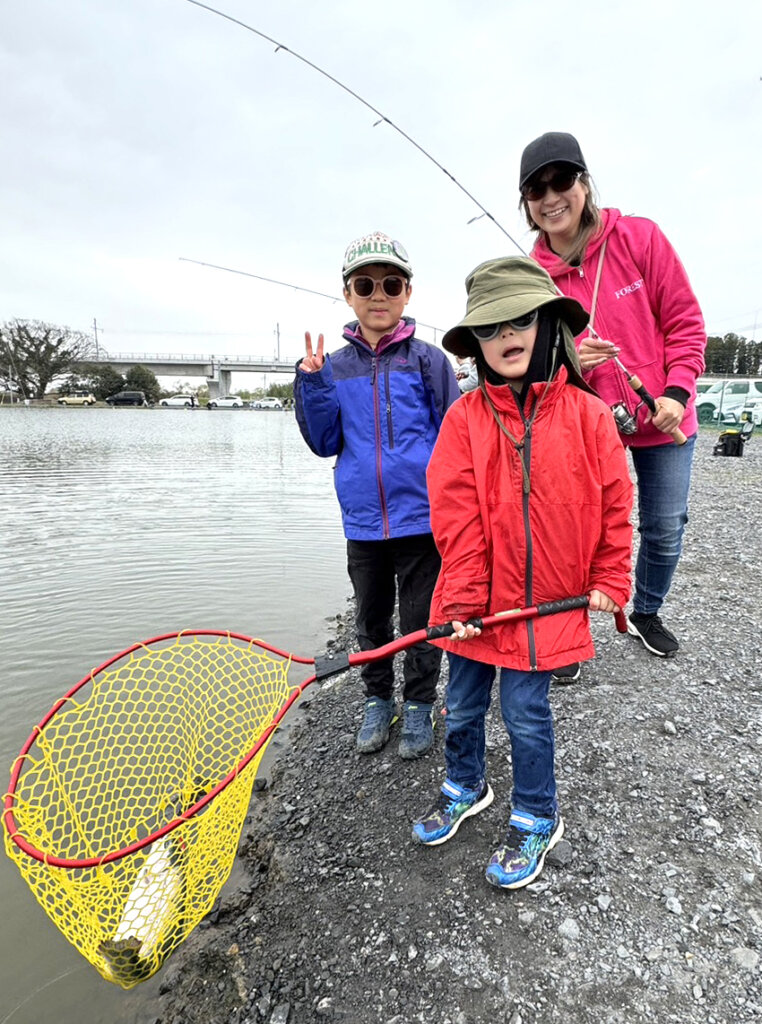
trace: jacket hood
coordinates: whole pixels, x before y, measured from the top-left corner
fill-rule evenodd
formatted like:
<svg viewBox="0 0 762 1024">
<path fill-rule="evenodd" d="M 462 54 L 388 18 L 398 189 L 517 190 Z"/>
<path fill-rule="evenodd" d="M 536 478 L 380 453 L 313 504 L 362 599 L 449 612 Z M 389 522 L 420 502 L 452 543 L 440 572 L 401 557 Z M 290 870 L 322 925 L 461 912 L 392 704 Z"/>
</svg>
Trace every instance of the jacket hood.
<svg viewBox="0 0 762 1024">
<path fill-rule="evenodd" d="M 549 247 L 543 234 L 539 235 L 531 254 L 532 258 L 549 273 L 551 277 L 556 277 L 569 272 L 569 265 Z M 606 208 L 600 211 L 602 223 L 601 229 L 588 243 L 584 258 L 594 255 L 613 231 L 616 224 L 622 215 L 618 209 Z"/>
</svg>

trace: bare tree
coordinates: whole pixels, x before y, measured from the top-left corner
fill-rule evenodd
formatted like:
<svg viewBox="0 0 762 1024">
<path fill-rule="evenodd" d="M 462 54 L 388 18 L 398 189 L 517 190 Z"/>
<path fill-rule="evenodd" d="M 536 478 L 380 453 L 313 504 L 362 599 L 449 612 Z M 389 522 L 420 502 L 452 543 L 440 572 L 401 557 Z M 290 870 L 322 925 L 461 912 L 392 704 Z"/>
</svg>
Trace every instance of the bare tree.
<svg viewBox="0 0 762 1024">
<path fill-rule="evenodd" d="M 86 334 L 38 321 L 14 319 L 0 325 L 0 382 L 8 388 L 21 391 L 25 397 L 42 398 L 51 382 L 57 377 L 70 371 L 79 363 L 94 355 L 94 340 Z"/>
</svg>

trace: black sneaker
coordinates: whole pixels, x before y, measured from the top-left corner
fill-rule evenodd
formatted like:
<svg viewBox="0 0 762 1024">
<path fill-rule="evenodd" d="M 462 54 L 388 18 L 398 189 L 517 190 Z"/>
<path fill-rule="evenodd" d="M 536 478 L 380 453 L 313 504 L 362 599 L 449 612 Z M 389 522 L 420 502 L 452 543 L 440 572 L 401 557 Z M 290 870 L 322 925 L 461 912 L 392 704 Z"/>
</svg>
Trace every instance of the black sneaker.
<svg viewBox="0 0 762 1024">
<path fill-rule="evenodd" d="M 567 684 L 575 682 L 580 678 L 581 670 L 580 662 L 557 668 L 552 670 L 551 678 L 553 682 L 561 684 Z"/>
<path fill-rule="evenodd" d="M 629 634 L 639 638 L 648 651 L 655 655 L 662 657 L 673 657 L 679 649 L 679 643 L 673 634 L 662 622 L 657 614 L 650 615 L 633 612 L 629 617 L 627 625 Z"/>
</svg>

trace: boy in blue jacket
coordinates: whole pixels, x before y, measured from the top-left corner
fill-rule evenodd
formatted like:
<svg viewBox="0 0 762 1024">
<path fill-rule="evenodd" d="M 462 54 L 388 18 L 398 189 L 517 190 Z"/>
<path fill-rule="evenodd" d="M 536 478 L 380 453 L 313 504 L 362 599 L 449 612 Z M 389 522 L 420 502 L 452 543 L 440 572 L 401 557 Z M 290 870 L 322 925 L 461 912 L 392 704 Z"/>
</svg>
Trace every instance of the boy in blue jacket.
<svg viewBox="0 0 762 1024">
<path fill-rule="evenodd" d="M 452 367 L 442 350 L 415 338 L 415 321 L 402 314 L 411 296 L 412 269 L 405 248 L 380 231 L 353 241 L 346 250 L 342 271 L 345 299 L 358 318 L 344 327 L 345 346 L 324 358 L 322 334 L 313 353 L 310 333 L 306 334 L 306 357 L 298 364 L 294 388 L 297 422 L 310 449 L 321 457 L 337 456 L 334 478 L 347 544 L 348 569 L 356 601 L 356 626 L 360 650 L 370 650 L 394 639 L 393 614 L 398 591 L 401 634 L 427 627 L 430 601 L 441 563 L 431 532 L 425 473 L 445 412 L 460 394 Z M 408 649 L 404 655 L 403 724 L 398 753 L 404 758 L 417 758 L 427 751 L 433 742 L 433 710 L 440 667 L 441 651 L 425 642 Z M 377 752 L 386 744 L 395 712 L 393 658 L 367 664 L 361 669 L 366 695 L 364 718 L 356 740 L 359 753 Z"/>
</svg>

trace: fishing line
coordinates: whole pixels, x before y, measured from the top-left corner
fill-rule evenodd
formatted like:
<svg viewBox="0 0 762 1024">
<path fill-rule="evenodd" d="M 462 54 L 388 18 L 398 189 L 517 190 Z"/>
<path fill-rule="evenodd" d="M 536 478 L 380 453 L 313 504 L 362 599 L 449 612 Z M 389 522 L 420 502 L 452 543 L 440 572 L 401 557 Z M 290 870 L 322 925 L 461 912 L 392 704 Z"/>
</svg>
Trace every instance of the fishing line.
<svg viewBox="0 0 762 1024">
<path fill-rule="evenodd" d="M 199 265 L 254 278 L 260 280 L 270 283 L 290 288 L 329 299 L 335 302 L 344 301 L 341 298 L 300 286 L 295 285 L 248 272 L 209 263 L 188 258 L 179 257 L 180 261 L 190 262 Z"/>
<path fill-rule="evenodd" d="M 229 21 L 269 42 L 276 47 L 275 52 L 282 50 L 291 55 L 336 85 L 378 116 L 379 120 L 374 123 L 373 128 L 382 122 L 387 124 L 397 132 L 438 168 L 482 211 L 481 215 L 468 221 L 469 224 L 485 215 L 522 253 L 526 255 L 522 247 L 483 205 L 453 175 L 413 138 L 364 98 L 326 71 L 310 60 L 250 25 L 219 10 L 197 0 L 187 0 L 187 2 Z"/>
<path fill-rule="evenodd" d="M 333 302 L 345 302 L 342 297 L 334 296 L 301 286 L 285 282 L 244 271 L 179 256 L 180 260 L 211 268 L 246 276 L 270 283 L 329 299 Z M 416 324 L 444 334 L 443 329 L 434 325 L 430 325 L 416 319 Z"/>
<path fill-rule="evenodd" d="M 7 1024 L 16 1014 L 21 1009 L 32 999 L 47 988 L 72 974 L 85 969 L 85 965 L 83 964 L 74 967 L 49 980 L 37 988 L 22 1000 L 0 1023 L 1 1024 Z"/>
</svg>

